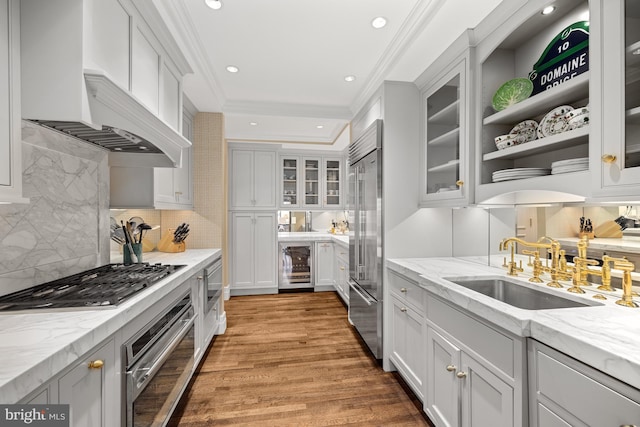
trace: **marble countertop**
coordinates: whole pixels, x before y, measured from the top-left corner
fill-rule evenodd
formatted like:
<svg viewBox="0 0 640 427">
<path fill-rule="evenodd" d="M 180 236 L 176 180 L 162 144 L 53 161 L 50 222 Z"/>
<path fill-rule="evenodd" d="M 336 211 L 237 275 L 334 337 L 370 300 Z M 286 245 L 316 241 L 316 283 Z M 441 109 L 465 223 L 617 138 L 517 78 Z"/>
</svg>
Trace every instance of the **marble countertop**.
<svg viewBox="0 0 640 427">
<path fill-rule="evenodd" d="M 640 239 L 630 238 L 595 238 L 589 240 L 589 248 L 593 249 L 635 253 L 640 254 Z M 555 239 L 565 248 L 576 248 L 576 245 L 579 240 L 579 237 L 565 237 Z"/>
<path fill-rule="evenodd" d="M 349 238 L 348 234 L 333 234 L 326 232 L 278 232 L 278 242 L 292 242 L 327 241 L 331 241 L 348 246 L 349 242 Z"/>
<path fill-rule="evenodd" d="M 220 249 L 194 249 L 179 253 L 168 253 L 152 252 L 144 254 L 145 262 L 171 264 L 183 264 L 188 265 L 145 290 L 135 295 L 117 307 L 91 310 L 74 309 L 64 310 L 46 310 L 24 313 L 0 313 L 0 363 L 0 403 L 14 403 L 26 396 L 121 328 L 179 286 L 197 271 L 205 267 L 222 253 Z"/>
<path fill-rule="evenodd" d="M 640 388 L 640 308 L 634 309 L 616 305 L 614 300 L 619 299 L 621 292 L 610 293 L 602 292 L 586 287 L 584 296 L 566 292 L 566 288 L 558 290 L 526 281 L 531 274 L 520 273 L 519 277 L 510 279 L 518 280 L 525 286 L 580 301 L 593 306 L 587 307 L 540 310 L 530 310 L 520 309 L 455 284 L 445 279 L 454 277 L 506 276 L 506 270 L 455 258 L 388 259 L 387 267 L 413 280 L 425 289 L 470 312 L 519 336 L 531 337 L 637 388 Z M 592 298 L 597 293 L 603 294 L 608 298 L 603 301 Z"/>
</svg>

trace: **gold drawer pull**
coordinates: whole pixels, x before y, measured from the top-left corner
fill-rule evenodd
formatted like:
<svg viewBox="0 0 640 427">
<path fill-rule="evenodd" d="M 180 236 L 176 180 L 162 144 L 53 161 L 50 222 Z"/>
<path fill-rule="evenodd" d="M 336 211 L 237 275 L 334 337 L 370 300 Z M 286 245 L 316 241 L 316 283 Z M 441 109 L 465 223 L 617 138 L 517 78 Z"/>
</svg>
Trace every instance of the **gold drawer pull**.
<svg viewBox="0 0 640 427">
<path fill-rule="evenodd" d="M 446 368 L 447 371 L 452 372 L 456 370 L 458 368 L 454 365 L 448 365 Z"/>
<path fill-rule="evenodd" d="M 601 158 L 604 163 L 612 164 L 612 163 L 616 162 L 618 156 L 610 154 L 606 154 L 601 157 Z"/>
<path fill-rule="evenodd" d="M 456 373 L 457 378 L 462 379 L 466 377 L 467 375 L 467 373 L 463 371 L 460 371 Z"/>
<path fill-rule="evenodd" d="M 406 293 L 407 291 L 407 289 L 406 288 L 402 288 L 399 290 L 403 293 Z"/>
<path fill-rule="evenodd" d="M 462 187 L 464 185 L 464 181 L 460 180 L 458 180 L 457 179 L 456 184 L 458 187 Z"/>
<path fill-rule="evenodd" d="M 404 313 L 407 312 L 407 308 L 403 307 L 399 310 Z"/>
<path fill-rule="evenodd" d="M 97 360 L 89 362 L 88 367 L 91 369 L 101 369 L 104 365 L 104 361 L 102 360 Z"/>
</svg>

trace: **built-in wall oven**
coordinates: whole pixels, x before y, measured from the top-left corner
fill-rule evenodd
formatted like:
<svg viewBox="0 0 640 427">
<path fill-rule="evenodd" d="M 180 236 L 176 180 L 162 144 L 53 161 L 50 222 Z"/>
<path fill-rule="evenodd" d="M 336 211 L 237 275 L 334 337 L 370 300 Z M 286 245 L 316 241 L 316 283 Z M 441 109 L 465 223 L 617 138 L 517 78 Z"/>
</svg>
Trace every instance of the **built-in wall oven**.
<svg viewBox="0 0 640 427">
<path fill-rule="evenodd" d="M 122 354 L 126 374 L 124 399 L 123 424 L 128 427 L 159 426 L 166 424 L 191 376 L 194 366 L 194 354 L 195 350 L 194 327 L 196 316 L 189 293 L 175 302 L 123 345 Z"/>
<path fill-rule="evenodd" d="M 301 289 L 314 287 L 313 255 L 313 242 L 281 242 L 279 245 L 279 282 L 278 286 L 280 290 Z"/>
</svg>

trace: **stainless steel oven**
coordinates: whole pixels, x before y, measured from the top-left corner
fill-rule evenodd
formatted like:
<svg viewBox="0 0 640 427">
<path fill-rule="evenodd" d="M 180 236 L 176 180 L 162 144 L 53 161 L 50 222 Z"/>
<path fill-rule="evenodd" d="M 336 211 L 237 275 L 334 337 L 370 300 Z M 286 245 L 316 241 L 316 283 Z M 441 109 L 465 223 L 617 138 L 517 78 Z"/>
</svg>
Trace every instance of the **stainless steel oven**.
<svg viewBox="0 0 640 427">
<path fill-rule="evenodd" d="M 160 426 L 166 424 L 190 378 L 194 367 L 194 354 L 195 350 L 194 327 L 196 316 L 191 300 L 190 294 L 186 294 L 148 324 L 122 346 L 123 361 L 126 369 L 125 392 L 123 397 L 125 409 L 123 413 L 125 420 L 123 424 L 129 427 Z"/>
</svg>

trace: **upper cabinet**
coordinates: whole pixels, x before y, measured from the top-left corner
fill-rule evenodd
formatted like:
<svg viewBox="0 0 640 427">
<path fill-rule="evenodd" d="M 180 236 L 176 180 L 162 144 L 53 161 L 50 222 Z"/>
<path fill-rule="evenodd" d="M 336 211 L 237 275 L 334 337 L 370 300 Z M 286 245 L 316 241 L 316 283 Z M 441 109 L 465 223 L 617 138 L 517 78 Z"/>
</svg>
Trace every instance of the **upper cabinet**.
<svg viewBox="0 0 640 427">
<path fill-rule="evenodd" d="M 229 185 L 230 195 L 230 209 L 234 210 L 241 209 L 252 209 L 257 208 L 276 209 L 276 151 L 234 147 L 230 147 L 229 175 L 230 179 Z"/>
<path fill-rule="evenodd" d="M 637 200 L 640 189 L 640 5 L 637 1 L 621 0 L 593 1 L 592 9 L 601 15 L 602 33 L 598 41 L 602 53 L 601 64 L 601 90 L 598 95 L 602 98 L 595 107 L 601 106 L 598 116 L 594 118 L 594 124 L 602 138 L 595 147 L 592 160 L 595 196 L 600 199 L 612 198 L 627 200 Z M 600 116 L 601 120 L 595 121 Z"/>
<path fill-rule="evenodd" d="M 590 137 L 596 134 L 594 127 L 589 125 L 589 115 L 573 120 L 568 110 L 582 111 L 582 107 L 596 108 L 590 100 L 590 82 L 600 65 L 593 40 L 599 38 L 600 30 L 597 16 L 589 16 L 589 2 L 585 0 L 570 0 L 556 3 L 554 12 L 546 15 L 541 13 L 548 1 L 531 0 L 521 5 L 506 5 L 514 9 L 509 13 L 493 13 L 474 30 L 481 39 L 476 48 L 477 74 L 474 79 L 476 126 L 476 202 L 521 203 L 540 201 L 552 201 L 557 194 L 561 201 L 582 200 L 591 195 L 587 158 L 590 154 Z M 523 82 L 505 83 L 522 77 Z M 533 89 L 524 83 L 533 81 Z M 590 62 L 597 65 L 589 68 Z"/>
<path fill-rule="evenodd" d="M 342 157 L 308 156 L 303 153 L 294 154 L 280 154 L 280 208 L 285 209 L 303 207 L 307 209 L 319 208 L 340 209 L 344 206 L 344 162 Z"/>
<path fill-rule="evenodd" d="M 1 0 L 0 6 L 0 82 L 4 88 L 0 93 L 0 202 L 28 202 L 22 196 L 21 128 L 20 111 L 20 41 L 19 12 L 20 2 L 16 0 Z"/>
<path fill-rule="evenodd" d="M 94 141 L 90 137 L 82 138 L 113 150 L 109 163 L 121 166 L 180 166 L 182 149 L 190 147 L 189 141 L 181 135 L 182 119 L 182 77 L 192 70 L 153 3 L 145 0 L 25 0 L 20 2 L 21 9 L 22 103 L 22 118 L 40 121 L 48 126 L 82 136 L 93 129 L 100 131 L 114 129 L 114 133 L 121 135 L 125 131 L 151 143 L 158 150 L 145 152 L 140 148 L 143 144 L 124 148 Z M 72 130 L 68 123 L 78 123 L 87 128 L 83 132 Z M 140 158 L 133 161 L 121 160 L 123 154 Z"/>
<path fill-rule="evenodd" d="M 421 75 L 417 82 L 422 88 L 422 116 L 420 196 L 420 205 L 424 207 L 429 206 L 444 206 L 465 205 L 471 202 L 473 195 L 472 169 L 473 164 L 472 160 L 473 146 L 470 135 L 472 117 L 470 108 L 472 92 L 468 83 L 471 76 L 471 67 L 473 50 L 470 46 L 472 32 L 469 30 L 462 35 L 434 64 Z"/>
</svg>

